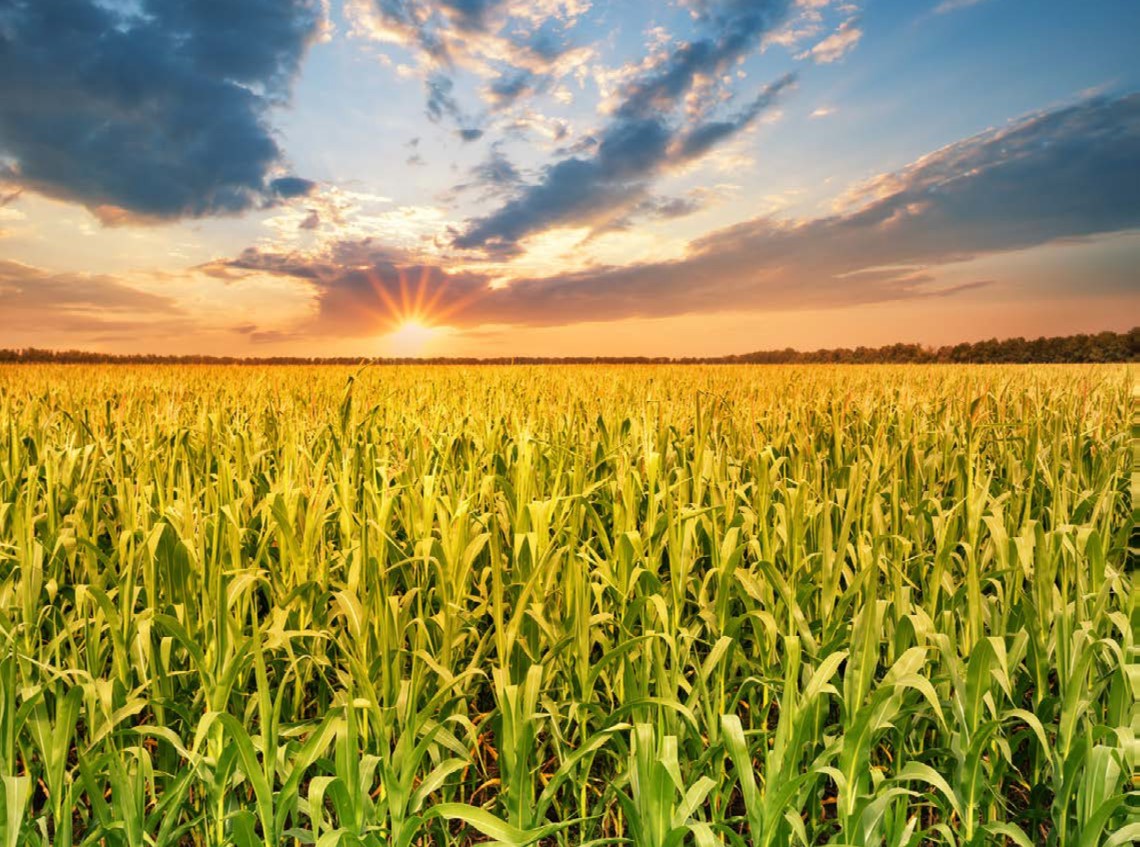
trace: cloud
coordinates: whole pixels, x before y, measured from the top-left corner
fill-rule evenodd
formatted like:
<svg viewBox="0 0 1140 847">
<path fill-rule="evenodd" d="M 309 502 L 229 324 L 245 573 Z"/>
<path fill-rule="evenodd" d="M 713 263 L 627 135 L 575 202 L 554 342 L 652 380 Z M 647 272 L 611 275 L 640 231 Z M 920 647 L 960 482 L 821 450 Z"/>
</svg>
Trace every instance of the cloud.
<svg viewBox="0 0 1140 847">
<path fill-rule="evenodd" d="M 323 18 L 320 0 L 251 0 L 221 4 L 207 0 L 142 0 L 129 4 L 79 0 L 11 0 L 0 8 L 0 159 L 0 178 L 33 191 L 96 208 L 121 210 L 124 219 L 165 219 L 234 213 L 277 201 L 293 183 L 272 181 L 282 167 L 282 153 L 268 123 L 269 108 L 284 102 L 308 45 L 319 35 Z"/>
<path fill-rule="evenodd" d="M 664 198 L 655 198 L 642 206 L 641 210 L 656 218 L 668 220 L 684 217 L 695 213 L 705 208 L 707 199 L 700 191 L 684 197 Z"/>
<path fill-rule="evenodd" d="M 1140 93 L 1114 99 L 1095 98 L 1030 116 L 937 150 L 899 171 L 877 177 L 851 191 L 835 213 L 819 218 L 787 221 L 764 217 L 721 230 L 696 241 L 682 260 L 592 270 L 500 284 L 487 273 L 453 273 L 385 251 L 373 244 L 345 244 L 321 258 L 250 253 L 228 266 L 289 275 L 312 281 L 318 305 L 318 318 L 300 331 L 316 335 L 378 332 L 409 298 L 432 306 L 424 312 L 456 327 L 496 324 L 543 325 L 738 309 L 831 307 L 920 297 L 949 296 L 980 284 L 940 287 L 935 271 L 940 266 L 984 255 L 1140 228 L 1140 206 L 1134 201 L 1140 180 Z"/>
<path fill-rule="evenodd" d="M 314 231 L 319 229 L 321 225 L 321 218 L 318 209 L 309 209 L 304 219 L 298 225 L 298 230 L 310 231 Z"/>
<path fill-rule="evenodd" d="M 502 108 L 513 103 L 525 94 L 532 92 L 538 84 L 538 77 L 532 72 L 526 69 L 513 69 L 509 72 L 502 74 L 493 81 L 488 87 L 487 94 L 488 98 L 495 107 Z"/>
<path fill-rule="evenodd" d="M 943 14 L 974 6 L 985 0 L 942 0 L 934 10 L 935 14 Z"/>
<path fill-rule="evenodd" d="M 475 141 L 483 137 L 484 130 L 469 125 L 474 121 L 465 115 L 453 93 L 454 81 L 448 76 L 438 71 L 429 75 L 424 81 L 427 92 L 426 114 L 431 121 L 438 122 L 446 116 L 451 118 L 459 127 L 455 135 L 465 143 Z"/>
<path fill-rule="evenodd" d="M 243 271 L 275 274 L 305 280 L 311 284 L 316 294 L 317 312 L 306 324 L 292 330 L 248 332 L 257 340 L 266 341 L 337 333 L 350 336 L 371 335 L 394 326 L 405 316 L 413 314 L 431 315 L 436 320 L 459 314 L 466 306 L 487 292 L 490 281 L 486 275 L 477 273 L 449 273 L 437 266 L 417 263 L 404 253 L 367 240 L 335 244 L 325 255 L 317 258 L 300 254 L 274 254 L 252 248 L 233 261 L 212 263 L 199 270 L 226 280 Z"/>
<path fill-rule="evenodd" d="M 603 132 L 591 158 L 569 157 L 546 169 L 540 182 L 529 186 L 489 216 L 475 221 L 453 242 L 461 249 L 481 248 L 510 255 L 524 237 L 553 227 L 579 225 L 603 228 L 645 200 L 651 179 L 667 168 L 690 162 L 753 122 L 794 80 L 787 76 L 767 87 L 745 111 L 729 120 L 708 121 L 677 131 L 659 117 L 624 117 L 615 121 Z"/>
<path fill-rule="evenodd" d="M 468 179 L 464 182 L 454 187 L 451 192 L 452 198 L 467 191 L 478 191 L 478 198 L 482 200 L 511 194 L 522 184 L 523 178 L 519 170 L 503 151 L 501 143 L 497 142 L 491 145 L 488 155 L 484 160 L 470 169 Z"/>
<path fill-rule="evenodd" d="M 422 166 L 427 163 L 419 152 L 420 138 L 414 137 L 408 141 L 405 145 L 411 152 L 406 161 L 406 165 L 414 167 Z"/>
<path fill-rule="evenodd" d="M 472 221 L 453 243 L 461 249 L 483 249 L 502 256 L 517 253 L 521 239 L 554 227 L 571 226 L 606 227 L 645 199 L 650 181 L 666 169 L 692 161 L 753 123 L 795 80 L 790 74 L 763 89 L 748 107 L 730 119 L 706 119 L 699 110 L 677 125 L 672 117 L 682 100 L 697 87 L 723 77 L 726 70 L 758 44 L 764 35 L 786 15 L 787 2 L 756 0 L 696 0 L 690 5 L 706 36 L 682 43 L 649 64 L 648 69 L 624 82 L 612 118 L 599 134 L 591 157 L 575 155 L 549 166 L 537 182 L 487 216 Z"/>
<path fill-rule="evenodd" d="M 800 54 L 797 58 L 802 59 L 809 58 L 820 64 L 827 64 L 835 62 L 841 59 L 856 46 L 861 39 L 863 32 L 859 26 L 858 19 L 849 19 L 841 24 L 836 31 L 816 44 L 810 49 Z"/>
<path fill-rule="evenodd" d="M 452 94 L 454 83 L 450 77 L 440 73 L 434 73 L 425 80 L 427 95 L 426 113 L 430 120 L 437 122 L 447 114 L 460 122 L 463 118 L 458 103 Z"/>
<path fill-rule="evenodd" d="M 434 66 L 474 65 L 496 62 L 532 69 L 553 64 L 570 49 L 563 36 L 590 7 L 590 3 L 573 0 L 348 0 L 346 12 L 359 34 L 416 49 Z"/>
<path fill-rule="evenodd" d="M 705 189 L 694 189 L 681 197 L 647 196 L 626 214 L 591 232 L 591 239 L 615 232 L 628 232 L 633 230 L 636 222 L 643 220 L 669 221 L 689 216 L 707 208 L 717 192 Z"/>
<path fill-rule="evenodd" d="M 318 184 L 310 180 L 294 177 L 282 177 L 271 181 L 269 187 L 273 194 L 284 199 L 292 199 L 310 195 L 318 188 Z"/>
<path fill-rule="evenodd" d="M 462 34 L 486 31 L 489 13 L 496 7 L 503 5 L 502 0 L 476 0 L 472 2 L 457 0 L 358 0 L 350 5 L 350 13 L 356 15 L 358 25 L 382 40 L 417 46 L 429 56 L 441 62 L 450 62 L 453 50 Z"/>
<path fill-rule="evenodd" d="M 168 332 L 171 326 L 189 324 L 182 310 L 172 298 L 139 290 L 109 276 L 67 273 L 53 273 L 17 262 L 0 260 L 0 309 L 5 317 L 0 334 L 0 342 L 25 328 L 34 327 L 37 333 L 79 333 L 114 332 L 148 329 L 161 324 Z"/>
<path fill-rule="evenodd" d="M 701 38 L 679 44 L 661 63 L 627 85 L 617 112 L 619 118 L 632 118 L 672 108 L 680 97 L 689 92 L 699 78 L 714 78 L 721 75 L 729 66 L 755 48 L 764 34 L 772 30 L 786 16 L 789 5 L 785 0 L 695 0 L 691 4 L 698 23 L 708 34 Z"/>
<path fill-rule="evenodd" d="M 437 118 L 449 114 L 461 122 L 459 106 L 439 108 L 438 92 L 440 78 L 450 81 L 458 69 L 471 70 L 486 83 L 482 90 L 486 102 L 494 111 L 505 109 L 527 96 L 546 89 L 550 83 L 578 70 L 593 53 L 592 48 L 574 46 L 569 34 L 578 19 L 591 5 L 580 0 L 348 0 L 345 10 L 356 34 L 386 43 L 394 43 L 414 52 L 426 81 L 429 113 Z"/>
<path fill-rule="evenodd" d="M 683 134 L 679 140 L 679 149 L 676 154 L 677 158 L 685 161 L 697 158 L 703 155 L 716 145 L 736 134 L 753 122 L 760 114 L 773 106 L 778 96 L 795 83 L 795 76 L 788 74 L 763 89 L 748 107 L 739 114 L 728 120 L 719 120 L 709 121 L 694 127 Z"/>
<path fill-rule="evenodd" d="M 476 222 L 454 241 L 462 249 L 485 248 L 506 253 L 514 252 L 518 241 L 527 235 L 555 226 L 582 222 L 601 223 L 603 217 L 612 217 L 644 197 L 647 179 L 666 156 L 670 135 L 664 123 L 654 119 L 623 121 L 605 134 L 592 159 L 566 159 L 547 169 L 541 182 L 527 187 L 519 197 L 511 200 L 491 215 Z"/>
</svg>

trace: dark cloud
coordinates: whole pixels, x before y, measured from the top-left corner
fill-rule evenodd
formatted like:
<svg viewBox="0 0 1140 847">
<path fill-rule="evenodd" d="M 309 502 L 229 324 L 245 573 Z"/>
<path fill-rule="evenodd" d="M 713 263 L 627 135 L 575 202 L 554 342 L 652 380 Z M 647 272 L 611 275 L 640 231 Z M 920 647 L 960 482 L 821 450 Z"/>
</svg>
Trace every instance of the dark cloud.
<svg viewBox="0 0 1140 847">
<path fill-rule="evenodd" d="M 262 252 L 256 248 L 246 248 L 238 258 L 222 263 L 215 262 L 198 268 L 208 274 L 223 279 L 236 278 L 231 270 L 253 270 L 310 280 L 315 280 L 331 272 L 337 266 L 314 262 L 300 256 Z"/>
<path fill-rule="evenodd" d="M 599 142 L 597 138 L 592 135 L 584 135 L 571 144 L 559 148 L 555 151 L 557 156 L 564 157 L 580 157 L 592 153 L 598 146 Z"/>
<path fill-rule="evenodd" d="M 457 27 L 461 30 L 481 30 L 485 28 L 487 13 L 495 7 L 502 4 L 502 0 L 439 0 L 439 5 L 443 8 L 452 12 L 452 17 Z"/>
<path fill-rule="evenodd" d="M 127 217 L 155 219 L 233 213 L 271 202 L 284 195 L 271 183 L 270 174 L 281 166 L 282 153 L 266 120 L 270 106 L 284 102 L 307 46 L 318 33 L 322 16 L 320 0 L 251 0 L 223 3 L 212 0 L 141 0 L 134 4 L 111 4 L 88 0 L 7 0 L 0 9 L 0 155 L 11 162 L 2 178 L 23 187 L 88 206 L 125 210 Z"/>
<path fill-rule="evenodd" d="M 542 26 L 528 35 L 514 39 L 514 43 L 532 57 L 546 63 L 553 63 L 565 54 L 569 48 L 567 40 L 559 33 L 563 26 L 562 22 L 554 19 L 548 19 L 543 22 Z"/>
<path fill-rule="evenodd" d="M 484 130 L 469 125 L 472 120 L 465 115 L 453 93 L 454 81 L 443 72 L 434 72 L 424 80 L 427 92 L 426 115 L 434 122 L 439 122 L 446 116 L 459 125 L 456 134 L 464 143 L 478 140 L 484 136 Z"/>
<path fill-rule="evenodd" d="M 756 47 L 764 34 L 770 31 L 786 17 L 790 3 L 785 0 L 708 0 L 692 6 L 710 34 L 706 37 L 681 44 L 659 66 L 628 84 L 623 94 L 623 100 L 617 111 L 618 117 L 639 117 L 671 108 L 679 98 L 691 90 L 698 77 L 715 77 L 724 73 L 733 63 Z"/>
<path fill-rule="evenodd" d="M 706 192 L 692 192 L 688 195 L 683 197 L 652 197 L 640 204 L 635 211 L 637 216 L 648 217 L 663 220 L 670 220 L 685 217 L 695 213 L 705 208 L 707 204 Z"/>
<path fill-rule="evenodd" d="M 402 32 L 409 40 L 414 42 L 430 56 L 438 60 L 447 60 L 448 54 L 443 40 L 433 26 L 429 5 L 419 0 L 372 0 L 372 5 L 376 13 L 386 26 L 395 31 Z"/>
<path fill-rule="evenodd" d="M 632 230 L 638 222 L 650 220 L 667 221 L 685 217 L 704 209 L 708 204 L 709 191 L 696 190 L 683 197 L 647 196 L 622 217 L 616 218 L 603 226 L 596 227 L 591 233 L 588 240 L 592 240 L 607 234 Z"/>
<path fill-rule="evenodd" d="M 476 184 L 500 190 L 513 188 L 522 183 L 522 177 L 518 169 L 507 157 L 499 146 L 494 145 L 487 158 L 473 169 Z"/>
<path fill-rule="evenodd" d="M 365 241 L 342 245 L 321 260 L 251 253 L 231 265 L 312 279 L 319 304 L 319 319 L 305 331 L 315 334 L 374 331 L 391 320 L 397 296 L 410 285 L 444 323 L 460 326 L 495 324 L 543 325 L 737 309 L 823 308 L 917 297 L 948 296 L 978 285 L 939 287 L 933 268 L 979 256 L 1140 228 L 1140 93 L 1116 99 L 1092 99 L 1027 118 L 935 151 L 901 171 L 876 178 L 849 196 L 846 210 L 812 220 L 788 221 L 760 218 L 717 232 L 695 242 L 685 259 L 517 281 L 507 287 L 491 288 L 492 278 L 476 273 L 449 274 L 437 267 L 403 266 L 401 258 Z"/>
<path fill-rule="evenodd" d="M 294 177 L 284 177 L 273 180 L 270 184 L 270 188 L 274 194 L 281 198 L 288 199 L 309 195 L 317 189 L 317 183 L 310 180 Z"/>
<path fill-rule="evenodd" d="M 455 186 L 441 198 L 446 202 L 452 202 L 461 194 L 468 192 L 477 192 L 477 200 L 499 199 L 512 194 L 523 184 L 523 178 L 517 167 L 503 152 L 501 142 L 496 142 L 491 145 L 487 157 L 477 165 L 471 168 L 466 181 Z"/>
<path fill-rule="evenodd" d="M 453 79 L 441 73 L 434 73 L 425 80 L 427 95 L 426 114 L 433 121 L 438 122 L 446 115 L 458 120 L 462 120 L 461 112 L 457 102 L 452 93 L 454 86 Z"/>
<path fill-rule="evenodd" d="M 724 140 L 734 135 L 750 124 L 763 112 L 772 106 L 779 94 L 794 84 L 796 78 L 789 73 L 763 90 L 744 111 L 728 120 L 717 120 L 704 122 L 689 129 L 680 137 L 677 156 L 685 160 L 698 158 Z"/>
<path fill-rule="evenodd" d="M 525 94 L 532 92 L 538 83 L 538 79 L 535 74 L 526 69 L 513 69 L 494 80 L 488 88 L 488 94 L 492 104 L 498 108 L 503 108 L 513 103 Z"/>
<path fill-rule="evenodd" d="M 619 115 L 601 134 L 590 158 L 573 156 L 547 168 L 541 180 L 485 218 L 475 220 L 454 241 L 459 249 L 483 248 L 506 256 L 518 251 L 518 241 L 529 235 L 559 226 L 584 225 L 603 229 L 619 220 L 646 198 L 651 179 L 667 168 L 693 160 L 753 122 L 795 80 L 790 75 L 765 88 L 746 110 L 731 120 L 706 122 L 677 131 L 664 116 L 638 114 L 641 109 L 619 109 Z"/>
<path fill-rule="evenodd" d="M 584 150 L 549 167 L 540 181 L 493 213 L 470 223 L 454 242 L 461 249 L 484 249 L 501 256 L 518 252 L 518 242 L 525 237 L 558 226 L 585 225 L 601 230 L 619 221 L 647 196 L 650 181 L 664 169 L 697 158 L 751 124 L 795 80 L 790 75 L 765 88 L 747 109 L 731 119 L 675 125 L 672 116 L 681 100 L 701 80 L 721 76 L 731 65 L 758 45 L 763 35 L 785 19 L 789 4 L 784 0 L 703 0 L 690 4 L 706 37 L 680 44 L 647 71 L 625 84 L 612 119 L 601 133 L 591 158 L 583 158 Z"/>
<path fill-rule="evenodd" d="M 653 207 L 653 214 L 657 217 L 664 219 L 674 219 L 690 215 L 704 208 L 704 204 L 700 199 L 693 197 L 684 197 L 682 198 L 671 198 L 659 200 Z"/>
<path fill-rule="evenodd" d="M 623 210 L 645 194 L 647 177 L 656 169 L 664 158 L 670 137 L 668 129 L 661 120 L 646 120 L 618 122 L 604 137 L 592 159 L 570 158 L 548 168 L 541 182 L 526 188 L 522 195 L 510 201 L 489 217 L 478 221 L 454 242 L 462 249 L 478 247 L 513 249 L 518 241 L 528 234 L 562 224 L 594 219 L 613 210 Z"/>
</svg>

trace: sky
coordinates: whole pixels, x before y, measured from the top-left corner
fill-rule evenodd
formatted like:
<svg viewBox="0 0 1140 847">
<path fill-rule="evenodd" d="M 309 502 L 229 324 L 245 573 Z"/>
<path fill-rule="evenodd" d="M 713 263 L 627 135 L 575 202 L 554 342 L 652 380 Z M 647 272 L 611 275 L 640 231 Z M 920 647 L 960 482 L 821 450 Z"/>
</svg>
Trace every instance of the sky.
<svg viewBox="0 0 1140 847">
<path fill-rule="evenodd" d="M 1131 0 L 393 0 L 0 0 L 0 347 L 263 356 L 420 356 L 717 355 L 786 347 L 803 349 L 910 342 L 938 345 L 989 338 L 1129 329 L 1140 320 L 1140 4 Z"/>
</svg>

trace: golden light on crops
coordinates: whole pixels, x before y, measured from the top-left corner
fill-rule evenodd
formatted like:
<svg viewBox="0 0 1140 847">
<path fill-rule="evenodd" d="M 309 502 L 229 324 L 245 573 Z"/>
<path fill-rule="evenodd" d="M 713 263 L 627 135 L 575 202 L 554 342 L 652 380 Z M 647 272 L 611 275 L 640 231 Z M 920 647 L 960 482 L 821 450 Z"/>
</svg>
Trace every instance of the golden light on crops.
<svg viewBox="0 0 1140 847">
<path fill-rule="evenodd" d="M 470 847 L 631 843 L 637 847 L 976 844 L 1112 847 L 1135 842 L 1132 744 L 1135 570 L 1130 552 L 1133 372 L 1122 366 L 917 365 L 448 367 L 0 365 L 0 844 L 24 847 L 53 843 L 195 847 L 351 843 Z M 399 322 L 375 332 L 420 344 L 450 329 L 440 310 L 416 309 L 413 295 Z"/>
</svg>

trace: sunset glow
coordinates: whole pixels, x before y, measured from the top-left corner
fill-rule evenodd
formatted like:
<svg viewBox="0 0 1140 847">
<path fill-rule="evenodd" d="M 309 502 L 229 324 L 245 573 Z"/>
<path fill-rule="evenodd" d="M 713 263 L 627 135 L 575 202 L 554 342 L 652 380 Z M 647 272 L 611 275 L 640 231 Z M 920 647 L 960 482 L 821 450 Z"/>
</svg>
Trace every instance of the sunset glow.
<svg viewBox="0 0 1140 847">
<path fill-rule="evenodd" d="M 297 0 L 204 3 L 188 0 L 12 0 L 0 17 L 0 346 L 252 356 L 360 356 L 378 349 L 404 355 L 483 357 L 597 355 L 708 356 L 773 347 L 817 348 L 911 342 L 936 345 L 987 338 L 1127 330 L 1140 316 L 1140 62 L 1134 43 L 1140 8 L 1133 0 L 1077 4 L 1050 0 L 678 0 L 646 4 L 609 0 Z"/>
<path fill-rule="evenodd" d="M 395 354 L 401 356 L 413 356 L 422 354 L 429 343 L 437 333 L 435 329 L 414 318 L 402 320 L 387 337 L 393 348 Z"/>
</svg>

